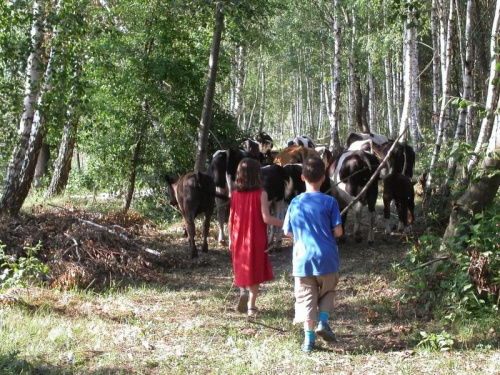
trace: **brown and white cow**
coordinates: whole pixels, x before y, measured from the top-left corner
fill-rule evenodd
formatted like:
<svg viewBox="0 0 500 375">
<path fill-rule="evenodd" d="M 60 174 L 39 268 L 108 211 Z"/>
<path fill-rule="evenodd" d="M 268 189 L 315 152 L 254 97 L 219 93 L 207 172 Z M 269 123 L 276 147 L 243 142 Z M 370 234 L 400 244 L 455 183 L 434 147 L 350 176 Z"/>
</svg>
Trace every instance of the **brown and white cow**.
<svg viewBox="0 0 500 375">
<path fill-rule="evenodd" d="M 167 189 L 171 205 L 178 206 L 181 213 L 184 219 L 185 225 L 189 239 L 191 254 L 191 258 L 198 258 L 198 251 L 195 242 L 195 219 L 199 214 L 204 213 L 203 234 L 203 242 L 201 248 L 202 252 L 208 252 L 208 244 L 207 240 L 210 224 L 210 219 L 214 208 L 216 195 L 214 180 L 209 175 L 199 172 L 197 173 L 191 172 L 176 178 L 166 175 Z"/>
<path fill-rule="evenodd" d="M 274 163 L 283 166 L 287 164 L 304 163 L 302 162 L 311 156 L 315 156 L 320 157 L 319 153 L 315 149 L 302 146 L 289 146 L 277 154 L 274 159 Z"/>
<path fill-rule="evenodd" d="M 333 196 L 337 199 L 341 212 L 348 206 L 363 189 L 376 171 L 380 163 L 377 157 L 370 153 L 360 150 L 356 151 L 348 151 L 344 153 L 328 167 L 328 174 L 331 180 Z M 368 243 L 374 243 L 374 234 L 373 229 L 375 222 L 375 208 L 378 192 L 378 182 L 376 179 L 369 187 L 356 203 L 352 207 L 355 213 L 354 229 L 353 229 L 356 242 L 361 242 L 361 219 L 362 209 L 364 205 L 368 205 L 370 216 L 368 227 Z M 347 211 L 342 218 L 344 228 L 347 217 Z M 344 236 L 340 240 L 342 241 L 346 240 Z"/>
</svg>

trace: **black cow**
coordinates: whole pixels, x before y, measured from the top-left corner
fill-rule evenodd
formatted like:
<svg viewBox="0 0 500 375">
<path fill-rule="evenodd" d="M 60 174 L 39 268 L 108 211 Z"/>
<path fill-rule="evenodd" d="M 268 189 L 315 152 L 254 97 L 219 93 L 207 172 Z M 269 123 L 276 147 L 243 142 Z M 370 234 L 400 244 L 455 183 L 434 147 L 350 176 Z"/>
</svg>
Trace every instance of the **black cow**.
<svg viewBox="0 0 500 375">
<path fill-rule="evenodd" d="M 306 136 L 296 136 L 298 137 L 288 139 L 287 141 L 287 145 L 288 147 L 293 146 L 303 146 L 307 148 L 315 148 L 316 146 L 314 142 L 310 137 Z"/>
<path fill-rule="evenodd" d="M 399 223 L 398 230 L 404 230 L 405 233 L 410 233 L 414 218 L 414 189 L 412 181 L 406 175 L 399 173 L 392 173 L 383 180 L 383 192 L 384 213 L 385 223 L 385 234 L 391 234 L 390 223 L 390 204 L 394 199 L 398 215 Z"/>
<path fill-rule="evenodd" d="M 256 157 L 254 152 L 247 150 L 231 148 L 230 149 L 217 151 L 214 155 L 208 169 L 208 175 L 212 177 L 215 183 L 217 195 L 215 199 L 217 210 L 217 218 L 219 230 L 218 238 L 218 242 L 225 245 L 224 225 L 226 218 L 226 211 L 228 207 L 228 199 L 231 195 L 231 191 L 235 189 L 235 185 L 236 173 L 239 162 L 245 157 L 250 157 L 259 160 L 259 157 Z"/>
<path fill-rule="evenodd" d="M 412 147 L 405 142 L 398 142 L 395 147 L 387 163 L 389 172 L 388 174 L 395 173 L 401 173 L 409 178 L 413 177 L 415 162 L 416 157 L 415 152 Z M 382 154 L 382 158 L 386 156 L 394 142 L 391 140 L 379 148 Z"/>
<path fill-rule="evenodd" d="M 273 216 L 283 219 L 285 215 L 285 199 L 293 195 L 293 185 L 292 180 L 284 168 L 276 164 L 262 166 L 260 170 L 260 177 L 263 189 L 267 192 L 270 205 L 270 211 Z M 268 239 L 268 244 L 272 244 L 275 233 L 276 227 L 270 225 L 270 233 Z M 282 232 L 279 228 L 278 230 L 275 243 L 278 248 L 280 245 L 282 236 Z"/>
<path fill-rule="evenodd" d="M 377 169 L 380 163 L 377 157 L 370 153 L 363 151 L 347 151 L 328 167 L 328 172 L 329 176 L 332 181 L 332 188 L 333 196 L 339 201 L 339 207 L 341 211 L 360 193 Z M 362 207 L 367 204 L 370 215 L 370 219 L 368 227 L 368 243 L 373 243 L 374 239 L 373 229 L 375 222 L 375 208 L 378 192 L 378 181 L 374 181 L 360 199 L 353 207 L 355 212 L 354 233 L 356 242 L 362 242 L 360 226 Z M 342 218 L 344 228 L 347 217 L 347 212 Z"/>
<path fill-rule="evenodd" d="M 203 235 L 202 252 L 208 252 L 208 247 L 207 238 L 210 225 L 210 220 L 215 204 L 215 184 L 213 179 L 208 175 L 200 172 L 196 173 L 192 172 L 181 176 L 175 179 L 166 174 L 167 188 L 171 205 L 176 206 L 177 204 L 184 219 L 186 229 L 188 234 L 191 252 L 191 258 L 198 258 L 198 252 L 195 242 L 195 219 L 199 214 L 204 213 Z"/>
<path fill-rule="evenodd" d="M 306 191 L 306 187 L 305 182 L 301 179 L 302 171 L 302 163 L 296 163 L 294 164 L 288 164 L 283 167 L 292 180 L 293 187 L 292 194 L 288 194 L 285 198 L 285 202 L 289 203 L 294 197 Z M 325 180 L 321 186 L 320 191 L 327 194 L 331 194 L 331 182 L 329 177 L 325 171 L 326 175 Z"/>
</svg>

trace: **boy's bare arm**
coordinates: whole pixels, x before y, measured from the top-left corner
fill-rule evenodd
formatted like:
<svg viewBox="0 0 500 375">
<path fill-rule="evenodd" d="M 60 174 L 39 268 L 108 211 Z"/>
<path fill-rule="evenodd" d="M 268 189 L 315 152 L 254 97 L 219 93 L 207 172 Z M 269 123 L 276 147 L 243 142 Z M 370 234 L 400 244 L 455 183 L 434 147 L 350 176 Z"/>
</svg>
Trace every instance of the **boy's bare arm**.
<svg viewBox="0 0 500 375">
<path fill-rule="evenodd" d="M 340 224 L 333 228 L 333 234 L 335 238 L 337 238 L 341 237 L 343 233 L 343 229 L 341 224 Z"/>
</svg>

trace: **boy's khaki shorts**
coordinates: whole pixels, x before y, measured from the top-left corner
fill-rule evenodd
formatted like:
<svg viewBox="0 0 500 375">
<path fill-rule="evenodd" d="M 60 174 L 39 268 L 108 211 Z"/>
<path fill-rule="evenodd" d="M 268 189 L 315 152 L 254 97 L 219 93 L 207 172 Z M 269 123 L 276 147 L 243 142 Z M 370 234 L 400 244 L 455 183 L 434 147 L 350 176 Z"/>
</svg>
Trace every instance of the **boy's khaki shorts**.
<svg viewBox="0 0 500 375">
<path fill-rule="evenodd" d="M 339 274 L 337 272 L 319 276 L 299 277 L 295 277 L 295 312 L 294 325 L 309 320 L 316 320 L 319 311 L 326 311 L 330 313 L 333 309 L 334 297 L 334 292 L 339 279 Z"/>
</svg>

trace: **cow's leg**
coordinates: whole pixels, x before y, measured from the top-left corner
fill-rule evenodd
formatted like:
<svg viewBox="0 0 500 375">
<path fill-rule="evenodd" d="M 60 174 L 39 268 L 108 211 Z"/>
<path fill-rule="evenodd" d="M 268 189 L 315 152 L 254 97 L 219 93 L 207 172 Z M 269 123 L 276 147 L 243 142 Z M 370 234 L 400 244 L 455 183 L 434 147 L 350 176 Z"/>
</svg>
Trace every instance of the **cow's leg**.
<svg viewBox="0 0 500 375">
<path fill-rule="evenodd" d="M 283 201 L 276 202 L 275 206 L 276 208 L 276 217 L 277 217 L 283 220 L 286 213 L 286 205 L 284 201 L 282 200 Z M 282 244 L 283 231 L 282 231 L 280 227 L 277 227 L 273 226 L 277 232 L 276 235 L 276 239 L 273 246 L 275 248 L 281 248 Z"/>
<path fill-rule="evenodd" d="M 375 211 L 373 211 L 369 213 L 370 220 L 369 218 L 368 238 L 368 244 L 373 244 L 374 242 L 374 230 L 376 215 Z"/>
<path fill-rule="evenodd" d="M 267 244 L 268 242 L 268 248 L 270 248 L 273 242 L 276 228 L 275 226 L 269 225 L 268 228 L 268 239 Z M 269 202 L 269 210 L 271 215 L 275 216 L 275 214 L 277 210 L 277 202 L 273 200 Z"/>
<path fill-rule="evenodd" d="M 186 226 L 188 234 L 191 253 L 191 258 L 193 259 L 198 257 L 198 253 L 195 242 L 195 218 L 190 215 L 191 216 L 186 218 Z"/>
<path fill-rule="evenodd" d="M 225 240 L 224 229 L 226 208 L 227 202 L 220 198 L 216 198 L 215 200 L 217 208 L 216 211 L 217 215 L 218 229 L 219 227 L 218 242 L 221 244 L 226 244 Z"/>
<path fill-rule="evenodd" d="M 354 227 L 353 229 L 355 241 L 358 243 L 362 241 L 361 230 L 361 215 L 363 206 L 362 203 L 358 202 L 357 203 L 353 205 L 354 215 Z"/>
<path fill-rule="evenodd" d="M 208 242 L 207 240 L 209 232 L 210 226 L 210 221 L 212 210 L 208 210 L 205 212 L 205 216 L 203 226 L 203 242 L 202 244 L 201 251 L 205 253 L 208 252 Z"/>
<path fill-rule="evenodd" d="M 374 229 L 376 216 L 375 209 L 378 192 L 378 188 L 376 184 L 374 184 L 369 190 L 368 192 L 367 199 L 369 215 L 368 241 L 369 245 L 374 243 Z"/>
<path fill-rule="evenodd" d="M 384 209 L 385 229 L 385 234 L 391 234 L 390 221 L 391 203 L 392 199 L 391 198 L 388 194 L 384 193 L 383 198 Z"/>
</svg>

